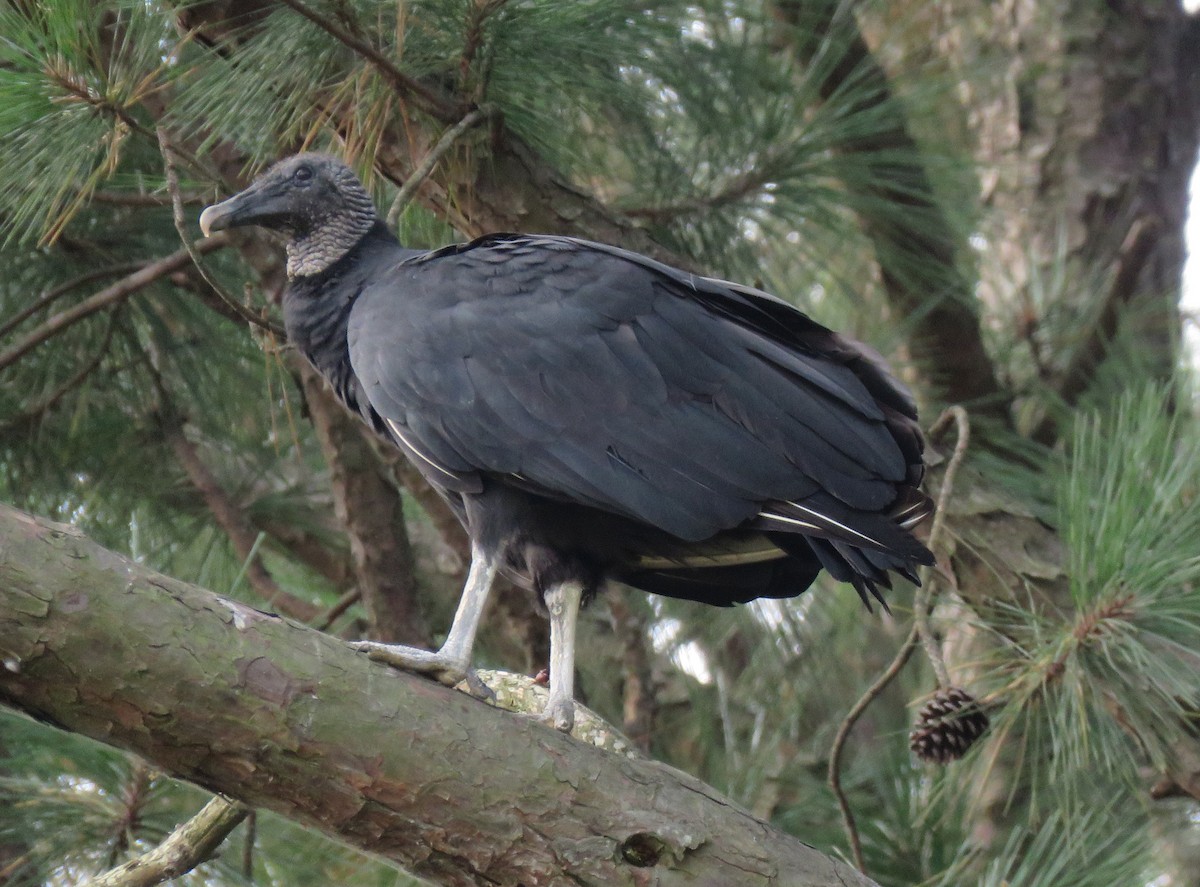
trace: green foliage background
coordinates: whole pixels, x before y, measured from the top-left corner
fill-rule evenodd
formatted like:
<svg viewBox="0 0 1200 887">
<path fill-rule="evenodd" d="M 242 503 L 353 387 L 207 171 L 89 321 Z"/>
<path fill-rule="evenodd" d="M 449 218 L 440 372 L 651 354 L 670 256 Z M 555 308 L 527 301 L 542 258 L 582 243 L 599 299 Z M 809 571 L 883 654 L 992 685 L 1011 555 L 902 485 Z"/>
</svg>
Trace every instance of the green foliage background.
<svg viewBox="0 0 1200 887">
<path fill-rule="evenodd" d="M 327 469 L 278 343 L 220 315 L 196 274 L 168 275 L 6 362 L 27 333 L 148 261 L 179 250 L 155 131 L 162 127 L 179 146 L 188 216 L 233 188 L 222 152 L 234 151 L 247 173 L 304 146 L 350 157 L 387 208 L 397 187 L 376 171 L 379 154 L 437 126 L 346 44 L 282 4 L 219 37 L 179 25 L 187 4 L 138 0 L 0 5 L 0 467 L 0 498 L 80 527 L 99 541 L 171 574 L 258 604 L 238 557 L 164 441 L 159 420 L 168 408 L 186 417 L 189 439 L 257 529 L 267 565 L 290 594 L 327 608 L 345 591 L 292 557 L 273 527 L 287 527 L 344 558 L 347 544 L 331 511 Z M 934 682 L 924 662 L 909 667 L 873 706 L 853 738 L 845 780 L 871 874 L 883 885 L 1192 885 L 1165 849 L 1197 845 L 1195 802 L 1150 803 L 1145 784 L 1198 729 L 1200 451 L 1188 380 L 1155 377 L 1127 323 L 1079 410 L 1068 413 L 1056 448 L 1045 451 L 1008 432 L 980 432 L 970 464 L 1062 535 L 1070 595 L 1047 608 L 1019 590 L 982 611 L 943 591 L 940 627 L 966 650 L 956 667 L 990 708 L 996 727 L 966 761 L 939 770 L 913 761 L 906 748 L 912 713 Z M 837 66 L 839 47 L 817 31 L 805 64 L 778 49 L 778 22 L 762 4 L 532 0 L 520 2 L 309 0 L 310 6 L 378 49 L 414 82 L 487 108 L 549 168 L 602 200 L 704 272 L 759 283 L 883 352 L 910 380 L 909 318 L 894 315 L 855 213 L 868 208 L 897 224 L 922 225 L 922 212 L 941 212 L 966 244 L 983 214 L 968 145 L 920 131 L 945 115 L 955 83 L 897 44 L 891 81 L 917 131 L 920 155 L 849 157 L 838 148 L 888 125 L 867 102 L 876 86 L 853 73 L 825 100 L 818 88 Z M 628 595 L 656 681 L 652 753 L 698 775 L 805 841 L 833 854 L 849 852 L 825 772 L 831 740 L 846 710 L 885 665 L 908 628 L 910 593 L 892 595 L 893 616 L 865 617 L 854 595 L 826 581 L 806 597 L 716 613 L 682 602 Z M 0 712 L 0 845 L 11 848 L 0 884 L 71 884 L 149 846 L 203 803 L 202 794 L 116 752 Z M 413 884 L 408 875 L 262 814 L 246 866 L 240 829 L 217 860 L 186 876 L 190 884 Z M 603 600 L 585 616 L 582 686 L 592 707 L 621 722 L 620 648 Z M 1102 291 L 1064 257 L 1041 293 L 1049 351 L 1070 349 L 1080 314 Z M 421 605 L 438 627 L 451 604 L 432 528 L 410 499 L 406 515 L 418 550 Z M 1013 401 L 1036 410 L 1050 401 L 1011 329 L 992 324 L 988 341 Z M 863 206 L 885 170 L 918 162 L 939 198 L 935 207 Z M 413 203 L 399 219 L 402 239 L 416 246 L 466 237 L 450 207 Z M 255 310 L 277 310 L 246 264 L 228 249 L 205 259 L 207 271 Z M 488 139 L 472 134 L 445 157 L 447 171 L 488 163 Z M 483 664 L 503 667 L 504 638 L 483 638 Z M 332 629 L 353 636 L 366 617 L 355 607 Z M 977 279 L 975 256 L 962 249 L 955 273 Z M 937 392 L 920 390 L 925 416 L 938 415 Z"/>
</svg>

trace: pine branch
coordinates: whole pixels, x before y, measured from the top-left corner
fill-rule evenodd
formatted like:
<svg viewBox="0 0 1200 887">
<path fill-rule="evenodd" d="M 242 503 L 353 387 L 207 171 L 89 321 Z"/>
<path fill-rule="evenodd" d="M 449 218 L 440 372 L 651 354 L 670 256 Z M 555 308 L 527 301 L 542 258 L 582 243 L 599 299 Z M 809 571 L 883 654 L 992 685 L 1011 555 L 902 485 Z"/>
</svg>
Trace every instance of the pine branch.
<svg viewBox="0 0 1200 887">
<path fill-rule="evenodd" d="M 191 245 L 184 216 L 182 195 L 180 190 L 177 171 L 173 161 L 173 156 L 180 153 L 162 126 L 158 126 L 155 132 L 163 162 L 168 190 L 171 197 L 174 223 L 180 238 L 192 259 L 195 269 L 229 310 L 253 327 L 257 327 L 279 338 L 286 336 L 283 328 L 259 316 L 232 298 L 216 280 L 205 270 L 198 254 Z"/>
<path fill-rule="evenodd" d="M 126 263 L 124 264 L 90 271 L 77 276 L 42 293 L 37 299 L 13 315 L 0 325 L 0 338 L 5 337 L 22 323 L 60 298 L 86 285 L 109 277 L 127 275 L 139 270 L 144 266 L 139 263 Z"/>
<path fill-rule="evenodd" d="M 946 409 L 930 427 L 928 437 L 933 442 L 952 422 L 956 425 L 957 439 L 939 491 L 932 525 L 930 529 L 928 548 L 937 556 L 939 552 L 937 545 L 940 541 L 945 527 L 946 510 L 956 477 L 970 443 L 970 426 L 968 414 L 962 406 L 955 405 Z M 941 688 L 948 688 L 952 685 L 948 670 L 929 623 L 937 588 L 937 579 L 932 568 L 925 568 L 921 586 L 914 598 L 914 624 L 921 642 Z"/>
<path fill-rule="evenodd" d="M 402 97 L 412 99 L 417 107 L 444 123 L 453 123 L 463 116 L 452 102 L 407 75 L 377 49 L 336 23 L 322 16 L 298 0 L 278 0 L 283 4 L 310 21 L 366 60 L 383 76 Z"/>
<path fill-rule="evenodd" d="M 90 202 L 107 205 L 126 207 L 149 208 L 171 206 L 172 202 L 171 196 L 152 193 L 142 193 L 111 191 L 93 191 L 89 197 Z M 182 194 L 181 201 L 184 205 L 193 206 L 206 206 L 207 198 L 202 194 Z"/>
<path fill-rule="evenodd" d="M 102 342 L 91 358 L 84 362 L 75 373 L 58 385 L 55 389 L 31 406 L 25 407 L 20 414 L 12 417 L 0 424 L 0 435 L 12 433 L 19 428 L 33 424 L 70 392 L 83 383 L 96 369 L 104 359 L 108 352 L 119 315 L 119 309 L 111 315 Z"/>
<path fill-rule="evenodd" d="M 332 605 L 323 613 L 311 620 L 313 627 L 321 631 L 328 631 L 336 620 L 342 616 L 350 607 L 361 600 L 362 596 L 359 589 L 355 588 L 347 591 Z"/>
<path fill-rule="evenodd" d="M 665 223 L 682 217 L 702 214 L 738 202 L 759 191 L 772 180 L 771 158 L 765 158 L 752 169 L 735 177 L 714 193 L 703 195 L 666 204 L 653 206 L 628 207 L 622 211 L 630 218 L 646 219 L 655 223 Z"/>
<path fill-rule="evenodd" d="M 1161 236 L 1161 222 L 1138 219 L 1133 224 L 1118 253 L 1115 273 L 1088 334 L 1072 354 L 1070 362 L 1056 383 L 1056 394 L 1062 405 L 1069 407 L 1075 405 L 1089 385 L 1116 335 L 1122 311 L 1138 291 L 1138 281 Z M 1056 441 L 1059 425 L 1057 411 L 1047 411 L 1029 436 L 1048 447 Z"/>
<path fill-rule="evenodd" d="M 312 604 L 285 591 L 276 583 L 257 553 L 258 536 L 242 512 L 200 457 L 195 447 L 184 434 L 183 423 L 167 401 L 160 405 L 159 424 L 163 434 L 188 478 L 208 507 L 218 525 L 229 539 L 239 559 L 246 563 L 245 576 L 257 595 L 268 605 L 291 617 L 304 621 L 312 620 L 321 612 Z"/>
<path fill-rule="evenodd" d="M 421 163 L 414 170 L 397 193 L 387 214 L 387 224 L 394 229 L 402 211 L 411 201 L 420 187 L 431 174 L 442 157 L 464 133 L 488 117 L 488 112 L 477 107 L 466 115 L 443 134 Z"/>
<path fill-rule="evenodd" d="M 317 534 L 267 515 L 256 513 L 250 516 L 255 530 L 265 533 L 294 560 L 303 564 L 328 581 L 332 588 L 340 592 L 352 584 L 354 574 L 347 552 L 329 544 Z"/>
<path fill-rule="evenodd" d="M 79 321 L 119 303 L 163 277 L 182 269 L 193 261 L 189 250 L 181 249 L 167 256 L 144 264 L 136 271 L 74 306 L 55 315 L 19 342 L 0 354 L 0 370 L 10 366 L 29 352 Z M 202 256 L 228 245 L 229 238 L 223 232 L 197 242 L 192 247 Z"/>
<path fill-rule="evenodd" d="M 86 887 L 149 887 L 182 876 L 210 858 L 225 838 L 250 812 L 247 807 L 216 796 L 191 819 L 179 826 L 157 847 L 87 882 Z"/>
<path fill-rule="evenodd" d="M 878 113 L 887 124 L 873 126 L 868 134 L 848 137 L 836 150 L 866 166 L 867 180 L 842 178 L 847 189 L 860 197 L 854 208 L 862 226 L 873 242 L 886 294 L 899 315 L 911 321 L 911 351 L 934 391 L 946 401 L 966 404 L 976 415 L 986 415 L 1011 427 L 1010 394 L 1002 389 L 984 343 L 969 281 L 957 269 L 956 256 L 967 248 L 964 240 L 956 235 L 938 202 L 922 163 L 920 150 L 909 131 L 905 111 L 893 94 L 887 74 L 875 58 L 858 28 L 851 5 L 832 0 L 808 3 L 795 0 L 775 0 L 776 13 L 782 24 L 781 41 L 809 63 L 820 54 L 836 54 L 835 59 L 821 59 L 829 68 L 817 89 L 827 102 L 853 82 L 855 94 L 854 113 Z M 914 210 L 901 215 L 901 207 Z"/>
<path fill-rule="evenodd" d="M 550 883 L 613 885 L 653 877 L 657 884 L 840 887 L 872 883 L 754 817 L 690 777 L 657 763 L 611 754 L 432 682 L 372 662 L 331 637 L 158 574 L 90 542 L 76 530 L 0 506 L 0 620 L 6 627 L 0 647 L 0 701 L 41 719 L 139 754 L 164 772 L 205 786 L 255 807 L 269 808 L 443 884 Z M 180 686 L 190 688 L 187 706 L 170 702 Z"/>
</svg>

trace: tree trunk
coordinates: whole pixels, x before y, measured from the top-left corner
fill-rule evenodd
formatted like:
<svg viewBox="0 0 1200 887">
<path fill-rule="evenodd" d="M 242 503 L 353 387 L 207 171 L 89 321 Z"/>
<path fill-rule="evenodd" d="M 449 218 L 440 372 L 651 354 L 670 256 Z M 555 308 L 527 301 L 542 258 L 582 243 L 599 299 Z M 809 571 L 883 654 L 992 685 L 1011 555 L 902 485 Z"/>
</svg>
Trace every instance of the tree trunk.
<svg viewBox="0 0 1200 887">
<path fill-rule="evenodd" d="M 402 497 L 385 475 L 382 464 L 364 436 L 361 421 L 349 415 L 337 401 L 322 377 L 305 359 L 297 358 L 293 363 L 304 390 L 310 417 L 330 472 L 330 481 L 336 513 L 349 539 L 357 586 L 367 613 L 370 638 L 375 640 L 424 647 L 430 643 L 429 632 L 417 605 L 414 560 L 404 520 Z"/>
<path fill-rule="evenodd" d="M 1014 298 L 1022 303 L 1021 330 L 1049 366 L 1040 367 L 1056 393 L 1071 405 L 1085 389 L 1115 332 L 1117 316 L 1124 315 L 1136 323 L 1135 340 L 1146 364 L 1164 378 L 1174 370 L 1179 329 L 1178 299 L 1183 262 L 1187 187 L 1200 147 L 1200 19 L 1187 14 L 1178 0 L 1047 3 L 1023 0 L 991 5 L 987 19 L 979 20 L 977 5 L 948 0 L 933 13 L 950 23 L 937 43 L 939 55 L 950 60 L 980 169 L 981 189 L 987 211 L 981 257 L 981 296 L 991 308 L 1011 313 Z M 1041 328 L 1053 325 L 1043 312 L 1057 302 L 1073 307 L 1067 343 L 1049 340 Z M 1053 428 L 1040 428 L 1039 438 L 1052 443 Z M 1103 303 L 1096 319 L 1091 308 L 1099 294 Z"/>
<path fill-rule="evenodd" d="M 521 716 L 495 709 L 432 682 L 371 662 L 329 636 L 150 571 L 89 541 L 74 529 L 0 506 L 0 701 L 43 720 L 137 753 L 166 772 L 255 806 L 268 808 L 447 885 L 807 885 L 869 885 L 859 874 L 757 819 L 693 778 L 658 763 L 606 753 Z"/>
</svg>

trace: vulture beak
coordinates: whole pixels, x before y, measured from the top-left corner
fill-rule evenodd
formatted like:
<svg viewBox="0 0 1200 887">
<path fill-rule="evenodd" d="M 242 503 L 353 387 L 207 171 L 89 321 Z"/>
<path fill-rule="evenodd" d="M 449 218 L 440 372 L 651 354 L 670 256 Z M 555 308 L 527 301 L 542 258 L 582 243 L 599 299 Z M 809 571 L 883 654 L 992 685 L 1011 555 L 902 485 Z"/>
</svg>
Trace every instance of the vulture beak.
<svg viewBox="0 0 1200 887">
<path fill-rule="evenodd" d="M 204 209 L 199 219 L 200 228 L 206 238 L 215 232 L 246 225 L 259 225 L 270 227 L 288 217 L 293 211 L 286 181 L 266 183 L 261 181 L 253 184 L 238 194 Z"/>
</svg>

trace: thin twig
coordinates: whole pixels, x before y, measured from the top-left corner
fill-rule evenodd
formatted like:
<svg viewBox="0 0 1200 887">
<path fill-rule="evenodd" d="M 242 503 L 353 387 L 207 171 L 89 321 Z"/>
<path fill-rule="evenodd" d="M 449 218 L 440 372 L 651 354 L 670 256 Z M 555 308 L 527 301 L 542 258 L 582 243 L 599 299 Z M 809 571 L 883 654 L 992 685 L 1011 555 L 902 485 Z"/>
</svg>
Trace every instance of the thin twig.
<svg viewBox="0 0 1200 887">
<path fill-rule="evenodd" d="M 1122 244 L 1116 259 L 1115 272 L 1086 338 L 1073 352 L 1069 364 L 1058 381 L 1056 394 L 1059 401 L 1066 406 L 1073 406 L 1091 383 L 1097 369 L 1105 359 L 1117 334 L 1123 311 L 1137 292 L 1138 279 L 1162 237 L 1162 222 L 1156 218 L 1140 218 L 1133 223 Z M 1053 444 L 1058 433 L 1060 413 L 1049 408 L 1029 436 L 1045 446 Z"/>
<path fill-rule="evenodd" d="M 929 602 L 923 601 L 919 591 L 916 603 L 914 624 L 893 660 L 850 710 L 840 725 L 831 748 L 827 774 L 829 785 L 837 800 L 840 809 L 855 865 L 863 874 L 867 874 L 860 836 L 853 813 L 841 784 L 841 760 L 850 732 L 867 708 L 895 678 L 907 663 L 922 637 L 929 637 L 927 629 L 923 631 L 920 614 Z M 965 409 L 957 405 L 949 408 L 936 420 L 929 433 L 931 438 L 942 432 L 952 418 L 958 425 L 958 441 L 944 475 L 936 506 L 937 510 L 930 534 L 929 549 L 935 551 L 943 529 L 945 511 L 957 472 L 964 458 L 969 438 L 969 425 Z M 933 582 L 933 571 L 925 570 L 923 578 L 926 585 Z M 930 658 L 936 670 L 941 661 L 940 653 Z"/>
<path fill-rule="evenodd" d="M 361 589 L 353 588 L 344 593 L 335 603 L 322 613 L 317 615 L 311 622 L 313 627 L 321 631 L 327 631 L 338 618 L 351 606 L 361 600 Z"/>
<path fill-rule="evenodd" d="M 732 178 L 719 190 L 713 193 L 683 199 L 674 203 L 656 206 L 639 206 L 622 209 L 626 217 L 647 219 L 656 223 L 668 222 L 681 217 L 705 213 L 740 201 L 759 191 L 774 178 L 774 170 L 769 159 L 765 159 L 751 171 Z"/>
<path fill-rule="evenodd" d="M 257 833 L 257 814 L 255 810 L 250 810 L 246 818 L 245 838 L 242 856 L 242 876 L 247 883 L 252 883 L 254 870 L 253 857 Z"/>
<path fill-rule="evenodd" d="M 229 243 L 227 236 L 222 232 L 169 255 L 141 266 L 138 271 L 125 277 L 74 306 L 53 316 L 20 342 L 0 354 L 0 370 L 4 369 L 38 346 L 80 320 L 118 303 L 157 280 L 183 268 L 193 262 L 191 250 L 203 255 L 224 247 Z"/>
<path fill-rule="evenodd" d="M 135 272 L 144 266 L 139 263 L 127 263 L 120 265 L 89 271 L 43 292 L 41 296 L 0 325 L 0 338 L 5 337 L 23 322 L 61 297 L 80 287 L 107 277 L 126 275 Z"/>
<path fill-rule="evenodd" d="M 163 127 L 159 126 L 155 131 L 163 160 L 167 186 L 172 202 L 174 224 L 181 240 L 191 256 L 195 267 L 205 281 L 227 306 L 248 324 L 262 328 L 281 338 L 285 336 L 283 328 L 256 314 L 234 299 L 206 270 L 195 252 L 188 235 L 177 171 L 172 158 L 178 151 L 169 140 Z"/>
<path fill-rule="evenodd" d="M 466 131 L 490 115 L 484 108 L 476 108 L 466 115 L 443 134 L 421 163 L 412 173 L 399 190 L 387 214 L 387 224 L 394 229 L 402 211 L 411 201 L 420 187 L 431 174 L 441 158 Z"/>
<path fill-rule="evenodd" d="M 422 109 L 439 119 L 448 122 L 459 116 L 452 103 L 400 70 L 395 64 L 378 50 L 336 23 L 325 18 L 297 0 L 279 0 L 283 4 L 310 21 L 371 63 L 392 85 L 399 93 L 415 99 Z"/>
<path fill-rule="evenodd" d="M 89 198 L 91 202 L 107 205 L 125 207 L 158 207 L 171 205 L 171 196 L 152 193 L 126 193 L 115 191 L 93 191 Z M 185 205 L 203 206 L 206 202 L 205 196 L 198 194 L 186 194 L 181 197 Z"/>
<path fill-rule="evenodd" d="M 85 887 L 149 887 L 183 875 L 208 859 L 224 839 L 250 812 L 249 807 L 216 795 L 193 817 L 179 826 L 157 847 L 87 882 Z"/>
<path fill-rule="evenodd" d="M 286 615 L 305 621 L 313 619 L 318 612 L 314 605 L 283 590 L 276 582 L 258 555 L 256 534 L 241 509 L 215 477 L 184 432 L 183 422 L 167 400 L 161 404 L 160 427 L 177 460 L 213 515 L 218 525 L 230 540 L 238 556 L 245 565 L 245 576 L 259 597 Z M 160 399 L 166 394 L 160 390 Z"/>
<path fill-rule="evenodd" d="M 831 748 L 828 770 L 828 781 L 840 808 L 855 865 L 863 874 L 867 874 L 861 841 L 853 813 L 841 784 L 840 768 L 843 750 L 851 730 L 866 709 L 903 668 L 916 648 L 919 634 L 915 623 L 892 662 L 868 689 L 853 707 L 840 725 Z"/>
<path fill-rule="evenodd" d="M 120 312 L 119 309 L 113 312 L 101 344 L 92 357 L 86 362 L 69 378 L 34 405 L 25 409 L 18 415 L 0 424 L 0 434 L 8 434 L 21 427 L 32 423 L 49 410 L 69 392 L 82 383 L 99 365 L 107 354 Z"/>
<path fill-rule="evenodd" d="M 958 470 L 963 460 L 970 441 L 970 426 L 968 414 L 961 405 L 953 405 L 945 410 L 930 428 L 929 439 L 936 439 L 952 421 L 956 424 L 957 436 L 955 447 L 946 469 L 936 503 L 936 509 L 930 533 L 929 548 L 934 551 L 943 531 L 946 510 Z M 950 676 L 940 649 L 930 627 L 929 621 L 937 584 L 933 569 L 928 567 L 923 570 L 922 583 L 915 596 L 914 609 L 915 624 L 927 656 L 933 668 L 940 687 L 947 688 L 951 686 Z"/>
<path fill-rule="evenodd" d="M 52 80 L 81 101 L 103 113 L 109 114 L 137 134 L 152 141 L 156 139 L 156 133 L 143 125 L 124 108 L 105 100 L 92 92 L 83 84 L 74 82 L 71 76 L 50 70 L 49 75 Z M 175 148 L 176 154 L 196 171 L 214 182 L 223 182 L 224 178 L 208 167 L 193 154 L 181 148 Z"/>
</svg>

